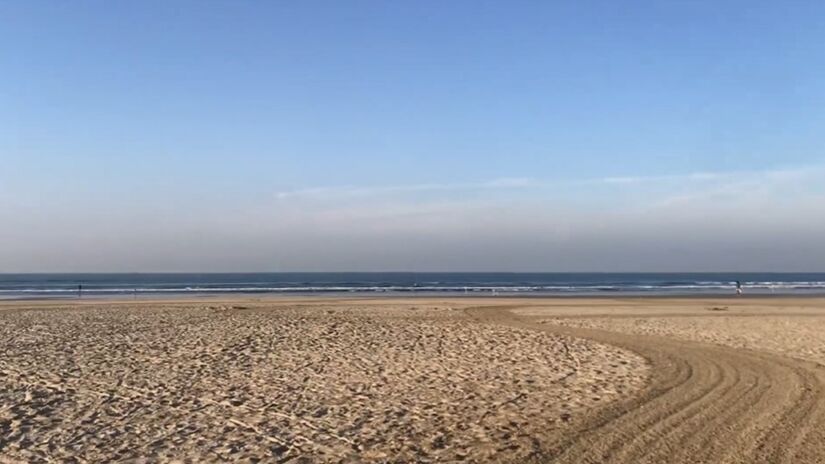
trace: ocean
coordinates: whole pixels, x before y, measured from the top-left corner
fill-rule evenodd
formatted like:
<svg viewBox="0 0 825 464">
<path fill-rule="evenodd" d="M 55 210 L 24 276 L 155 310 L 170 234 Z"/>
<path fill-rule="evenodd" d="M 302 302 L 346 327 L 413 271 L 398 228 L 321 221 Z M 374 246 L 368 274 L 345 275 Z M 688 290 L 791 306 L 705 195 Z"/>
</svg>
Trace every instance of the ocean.
<svg viewBox="0 0 825 464">
<path fill-rule="evenodd" d="M 727 295 L 735 293 L 736 281 L 740 281 L 745 294 L 825 295 L 825 273 L 498 273 L 426 272 L 414 273 L 400 272 L 346 273 L 151 273 L 129 274 L 122 273 L 96 274 L 0 274 L 0 299 L 35 298 L 66 298 L 78 296 L 78 286 L 82 286 L 82 297 L 123 296 L 145 297 L 152 296 L 233 294 L 322 294 L 367 295 L 390 294 L 481 295 Z"/>
</svg>

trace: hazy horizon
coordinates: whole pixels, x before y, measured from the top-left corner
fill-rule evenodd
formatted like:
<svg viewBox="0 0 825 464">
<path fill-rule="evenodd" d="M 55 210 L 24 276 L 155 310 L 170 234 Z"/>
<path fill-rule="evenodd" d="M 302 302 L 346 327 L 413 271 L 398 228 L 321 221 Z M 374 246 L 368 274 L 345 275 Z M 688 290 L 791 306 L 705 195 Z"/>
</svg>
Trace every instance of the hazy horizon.
<svg viewBox="0 0 825 464">
<path fill-rule="evenodd" d="M 0 4 L 0 13 L 9 20 L 0 37 L 0 273 L 57 272 L 825 272 L 825 94 L 825 4 L 805 1 L 782 6 L 771 2 L 611 3 L 478 2 L 354 3 L 82 3 L 12 1 Z"/>
</svg>

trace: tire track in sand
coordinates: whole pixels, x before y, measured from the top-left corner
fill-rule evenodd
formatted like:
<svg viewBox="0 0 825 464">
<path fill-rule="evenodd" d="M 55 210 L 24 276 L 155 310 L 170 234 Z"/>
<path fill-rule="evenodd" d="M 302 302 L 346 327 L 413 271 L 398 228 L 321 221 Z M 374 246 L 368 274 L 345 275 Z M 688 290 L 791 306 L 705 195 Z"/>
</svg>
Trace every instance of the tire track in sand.
<svg viewBox="0 0 825 464">
<path fill-rule="evenodd" d="M 556 463 L 771 463 L 825 463 L 825 368 L 815 364 L 772 354 L 662 337 L 633 335 L 600 330 L 566 327 L 541 323 L 538 318 L 517 316 L 509 311 L 519 306 L 472 307 L 465 312 L 477 320 L 589 339 L 633 351 L 645 357 L 652 366 L 649 385 L 633 397 L 616 401 L 573 422 L 570 427 L 550 432 L 543 461 Z"/>
</svg>

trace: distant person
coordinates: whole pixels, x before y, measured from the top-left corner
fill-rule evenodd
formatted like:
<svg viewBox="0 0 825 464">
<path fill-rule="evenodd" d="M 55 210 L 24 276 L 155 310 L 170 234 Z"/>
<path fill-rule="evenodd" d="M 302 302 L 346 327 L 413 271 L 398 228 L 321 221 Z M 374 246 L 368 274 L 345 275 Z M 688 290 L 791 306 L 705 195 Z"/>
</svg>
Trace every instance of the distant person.
<svg viewBox="0 0 825 464">
<path fill-rule="evenodd" d="M 78 298 L 81 298 L 82 294 L 82 284 L 79 284 L 78 287 Z"/>
<path fill-rule="evenodd" d="M 737 280 L 736 283 L 736 294 L 737 296 L 742 295 L 743 292 L 741 282 Z"/>
</svg>

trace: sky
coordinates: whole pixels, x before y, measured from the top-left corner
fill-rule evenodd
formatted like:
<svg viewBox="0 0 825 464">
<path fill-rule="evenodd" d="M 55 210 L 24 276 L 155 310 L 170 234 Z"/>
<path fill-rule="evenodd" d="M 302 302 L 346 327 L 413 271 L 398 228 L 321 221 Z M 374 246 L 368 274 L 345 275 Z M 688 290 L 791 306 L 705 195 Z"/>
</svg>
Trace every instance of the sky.
<svg viewBox="0 0 825 464">
<path fill-rule="evenodd" d="M 0 1 L 0 272 L 324 271 L 825 271 L 825 2 L 701 1 L 506 1 L 152 1 L 134 2 Z"/>
</svg>

